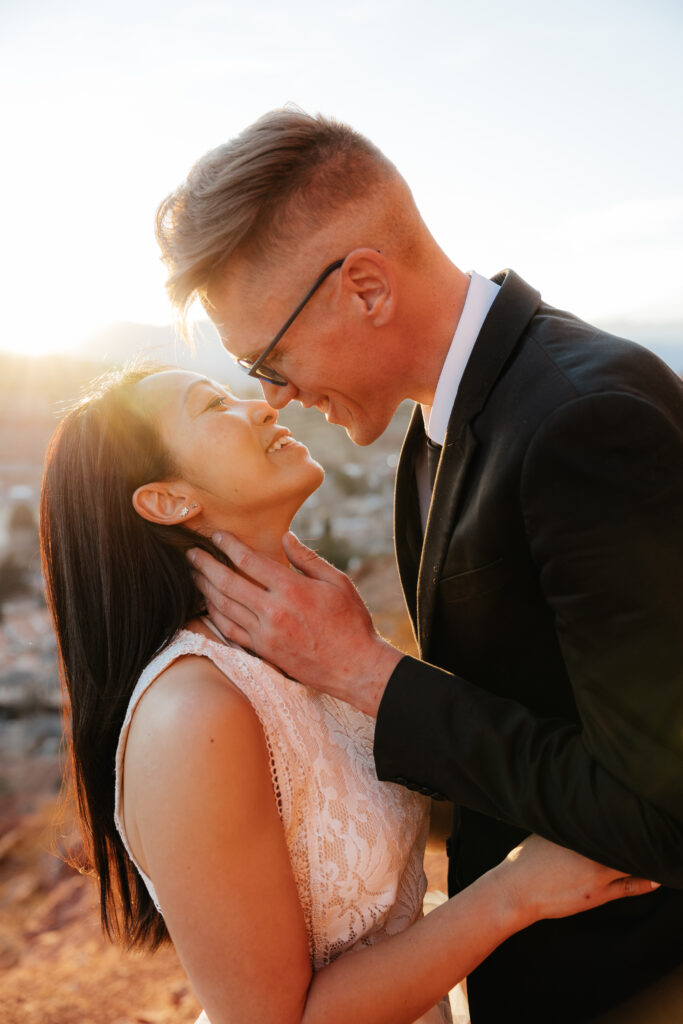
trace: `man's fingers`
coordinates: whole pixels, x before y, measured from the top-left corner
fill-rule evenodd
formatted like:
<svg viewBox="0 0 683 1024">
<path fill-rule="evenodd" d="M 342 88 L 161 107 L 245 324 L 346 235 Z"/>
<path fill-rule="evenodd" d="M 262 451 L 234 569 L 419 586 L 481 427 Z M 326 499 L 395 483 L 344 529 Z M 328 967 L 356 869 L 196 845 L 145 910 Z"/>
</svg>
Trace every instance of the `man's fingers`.
<svg viewBox="0 0 683 1024">
<path fill-rule="evenodd" d="M 291 564 L 305 575 L 313 579 L 317 579 L 322 581 L 338 583 L 340 578 L 346 578 L 341 572 L 304 544 L 291 531 L 283 536 L 283 548 Z"/>
<path fill-rule="evenodd" d="M 267 556 L 258 553 L 228 532 L 213 534 L 212 539 L 215 545 L 226 554 L 235 568 L 265 589 L 276 580 L 282 578 L 282 574 L 288 571 L 287 568 Z"/>
<path fill-rule="evenodd" d="M 210 619 L 223 635 L 227 639 L 232 641 L 240 646 L 249 650 L 253 650 L 253 642 L 250 634 L 232 620 L 222 615 L 218 609 L 209 601 L 207 603 L 207 609 Z"/>
<path fill-rule="evenodd" d="M 237 573 L 232 569 L 220 562 L 207 552 L 202 549 L 196 548 L 189 551 L 188 556 L 193 567 L 198 575 L 199 581 L 203 578 L 219 592 L 228 593 L 236 600 L 248 606 L 254 605 L 265 588 Z"/>
<path fill-rule="evenodd" d="M 215 587 L 206 574 L 197 573 L 195 579 L 195 586 L 220 613 L 225 618 L 246 630 L 252 629 L 258 621 L 258 616 L 251 605 L 240 599 L 239 586 L 243 581 L 237 573 L 231 572 L 232 578 L 229 582 L 228 593 Z M 260 588 L 251 586 L 257 594 L 263 593 Z M 237 584 L 233 588 L 232 583 Z"/>
</svg>

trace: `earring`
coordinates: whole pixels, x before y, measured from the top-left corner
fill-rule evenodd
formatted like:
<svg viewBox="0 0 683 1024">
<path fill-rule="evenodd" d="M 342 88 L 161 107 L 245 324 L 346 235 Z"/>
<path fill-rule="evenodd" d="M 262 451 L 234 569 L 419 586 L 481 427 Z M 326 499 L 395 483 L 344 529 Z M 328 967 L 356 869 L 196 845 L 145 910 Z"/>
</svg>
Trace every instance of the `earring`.
<svg viewBox="0 0 683 1024">
<path fill-rule="evenodd" d="M 184 518 L 188 515 L 191 509 L 197 508 L 197 503 L 191 503 L 190 507 L 186 506 L 183 507 L 180 513 L 181 517 Z"/>
</svg>

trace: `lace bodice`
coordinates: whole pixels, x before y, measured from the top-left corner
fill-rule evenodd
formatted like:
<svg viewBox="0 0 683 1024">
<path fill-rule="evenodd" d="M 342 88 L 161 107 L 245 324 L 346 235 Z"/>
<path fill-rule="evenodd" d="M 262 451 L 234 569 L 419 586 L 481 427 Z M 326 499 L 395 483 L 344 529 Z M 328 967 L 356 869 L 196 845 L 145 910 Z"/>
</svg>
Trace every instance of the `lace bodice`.
<svg viewBox="0 0 683 1024">
<path fill-rule="evenodd" d="M 367 945 L 403 930 L 421 915 L 426 884 L 422 864 L 427 828 L 426 799 L 401 787 L 377 781 L 372 750 L 373 720 L 348 705 L 302 686 L 241 649 L 183 630 L 147 667 L 133 692 L 121 734 L 116 758 L 116 824 L 132 860 L 121 818 L 123 767 L 128 730 L 139 699 L 161 672 L 180 656 L 193 654 L 209 657 L 249 699 L 263 727 L 269 753 L 274 790 L 305 920 L 313 968 L 318 970 L 344 952 Z M 155 902 L 161 912 L 152 881 L 139 869 Z"/>
</svg>

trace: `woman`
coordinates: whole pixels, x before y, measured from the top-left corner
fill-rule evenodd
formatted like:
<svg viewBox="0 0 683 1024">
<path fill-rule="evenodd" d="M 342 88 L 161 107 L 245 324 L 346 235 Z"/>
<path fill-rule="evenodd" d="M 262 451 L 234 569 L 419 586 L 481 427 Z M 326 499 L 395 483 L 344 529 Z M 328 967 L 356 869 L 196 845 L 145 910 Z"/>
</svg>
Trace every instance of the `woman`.
<svg viewBox="0 0 683 1024">
<path fill-rule="evenodd" d="M 61 422 L 49 450 L 40 511 L 44 567 L 72 720 L 72 761 L 83 829 L 99 881 L 103 926 L 129 943 L 155 946 L 169 934 L 213 1024 L 254 1021 L 395 1024 L 448 1020 L 443 994 L 512 933 L 540 918 L 574 913 L 627 893 L 650 891 L 650 882 L 625 878 L 534 836 L 470 888 L 421 920 L 426 809 L 423 797 L 377 781 L 372 760 L 372 722 L 348 706 L 314 693 L 225 641 L 205 617 L 184 552 L 224 528 L 261 550 L 284 561 L 280 540 L 300 504 L 321 483 L 323 472 L 263 401 L 239 401 L 215 382 L 178 369 L 141 368 L 105 381 Z"/>
</svg>

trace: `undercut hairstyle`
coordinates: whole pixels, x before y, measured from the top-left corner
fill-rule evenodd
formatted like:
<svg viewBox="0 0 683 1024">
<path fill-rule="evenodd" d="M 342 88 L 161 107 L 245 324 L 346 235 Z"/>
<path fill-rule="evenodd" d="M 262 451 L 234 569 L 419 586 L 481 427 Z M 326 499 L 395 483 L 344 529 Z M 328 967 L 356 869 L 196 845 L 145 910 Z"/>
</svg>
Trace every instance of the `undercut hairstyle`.
<svg viewBox="0 0 683 1024">
<path fill-rule="evenodd" d="M 41 494 L 40 527 L 42 565 L 48 605 L 57 637 L 69 759 L 64 792 L 75 799 L 84 846 L 81 867 L 99 879 L 101 921 L 106 933 L 130 946 L 156 947 L 168 937 L 165 924 L 132 862 L 115 827 L 115 755 L 124 717 L 135 685 L 146 665 L 191 618 L 205 610 L 204 600 L 196 588 L 185 552 L 192 547 L 203 547 L 226 564 L 226 557 L 208 540 L 181 524 L 173 526 L 150 523 L 139 516 L 132 505 L 133 492 L 142 484 L 178 476 L 173 460 L 135 396 L 134 385 L 149 375 L 170 368 L 146 364 L 100 378 L 85 398 L 62 419 L 49 445 Z"/>
<path fill-rule="evenodd" d="M 195 297 L 204 298 L 211 276 L 224 268 L 235 253 L 263 267 L 298 255 L 304 239 L 327 225 L 346 204 L 366 199 L 397 172 L 393 165 L 367 138 L 336 120 L 290 108 L 268 112 L 231 141 L 206 153 L 192 168 L 184 182 L 160 204 L 156 217 L 156 235 L 168 273 L 166 288 L 183 330 L 188 309 Z"/>
</svg>

